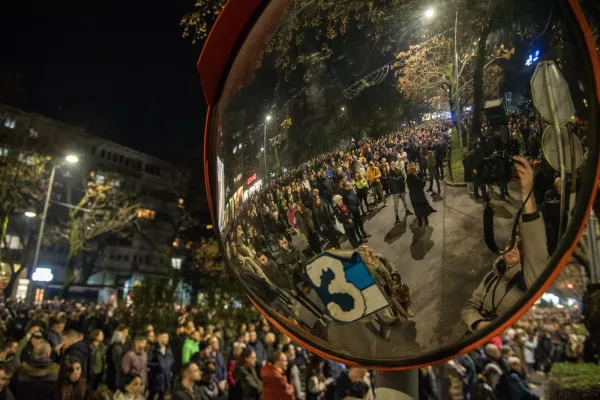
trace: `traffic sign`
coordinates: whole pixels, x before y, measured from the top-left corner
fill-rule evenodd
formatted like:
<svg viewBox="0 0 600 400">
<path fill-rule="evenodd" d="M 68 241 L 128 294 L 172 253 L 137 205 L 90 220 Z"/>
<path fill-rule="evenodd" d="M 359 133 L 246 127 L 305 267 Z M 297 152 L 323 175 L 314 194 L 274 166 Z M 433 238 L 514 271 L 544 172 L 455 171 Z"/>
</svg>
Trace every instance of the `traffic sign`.
<svg viewBox="0 0 600 400">
<path fill-rule="evenodd" d="M 554 61 L 545 61 L 538 64 L 531 80 L 531 87 L 534 105 L 540 113 L 542 117 L 548 121 L 554 121 L 552 108 L 555 108 L 559 123 L 563 125 L 570 121 L 575 111 L 568 84 Z"/>
</svg>

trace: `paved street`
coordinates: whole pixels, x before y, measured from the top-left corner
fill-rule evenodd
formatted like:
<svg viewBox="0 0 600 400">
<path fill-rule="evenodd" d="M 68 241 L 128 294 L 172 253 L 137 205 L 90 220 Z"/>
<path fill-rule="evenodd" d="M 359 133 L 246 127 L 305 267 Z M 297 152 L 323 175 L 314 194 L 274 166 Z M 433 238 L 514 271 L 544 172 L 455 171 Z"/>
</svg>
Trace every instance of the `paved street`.
<svg viewBox="0 0 600 400">
<path fill-rule="evenodd" d="M 495 258 L 485 245 L 483 235 L 483 201 L 475 202 L 465 187 L 452 187 L 443 185 L 442 196 L 428 194 L 431 205 L 438 211 L 429 217 L 430 226 L 420 229 L 414 216 L 405 217 L 400 224 L 394 225 L 395 220 L 392 197 L 388 198 L 388 206 L 379 208 L 366 217 L 365 230 L 372 235 L 367 245 L 392 261 L 401 274 L 403 280 L 410 288 L 416 333 L 416 339 L 422 350 L 429 351 L 456 342 L 468 329 L 461 321 L 461 309 L 476 287 L 490 269 Z M 511 186 L 511 203 L 498 200 L 498 188 L 492 196 L 495 218 L 496 236 L 498 243 L 504 243 L 509 234 L 517 208 L 520 204 L 520 193 Z M 373 355 L 373 350 L 381 356 L 389 355 L 393 343 L 401 343 L 406 337 L 395 337 L 393 332 L 390 344 L 380 342 L 371 346 L 364 346 L 365 354 Z M 329 340 L 334 342 L 338 338 L 340 347 L 347 347 L 351 345 L 346 331 L 330 327 Z M 344 242 L 342 248 L 350 248 L 349 242 Z M 406 328 L 397 333 L 404 336 Z M 400 202 L 400 217 L 404 211 Z"/>
</svg>

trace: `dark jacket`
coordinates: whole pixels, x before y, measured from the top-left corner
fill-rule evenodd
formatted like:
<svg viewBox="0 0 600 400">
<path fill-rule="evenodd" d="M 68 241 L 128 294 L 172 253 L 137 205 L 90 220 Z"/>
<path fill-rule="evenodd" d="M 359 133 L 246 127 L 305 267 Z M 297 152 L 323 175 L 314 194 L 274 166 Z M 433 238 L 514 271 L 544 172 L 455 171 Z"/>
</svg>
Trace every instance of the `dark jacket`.
<svg viewBox="0 0 600 400">
<path fill-rule="evenodd" d="M 88 342 L 82 340 L 70 346 L 63 354 L 63 359 L 69 356 L 74 357 L 80 361 L 82 369 L 82 377 L 89 381 L 91 377 L 90 374 L 90 350 Z"/>
<path fill-rule="evenodd" d="M 52 396 L 58 377 L 59 365 L 54 363 L 50 359 L 46 360 L 32 360 L 31 363 L 22 363 L 11 383 L 15 398 L 20 399 L 51 400 Z"/>
<path fill-rule="evenodd" d="M 428 217 L 431 213 L 431 207 L 425 194 L 424 189 L 426 182 L 420 174 L 418 175 L 408 175 L 407 180 L 407 185 L 410 199 L 414 209 L 415 215 L 418 217 Z"/>
<path fill-rule="evenodd" d="M 214 381 L 207 382 L 201 381 L 196 385 L 200 392 L 200 396 L 198 400 L 216 400 L 219 396 L 219 388 Z"/>
<path fill-rule="evenodd" d="M 124 373 L 122 369 L 122 360 L 124 352 L 123 344 L 119 343 L 114 343 L 108 348 L 107 355 L 107 372 L 106 381 L 108 386 L 110 390 L 114 391 L 122 386 L 123 381 Z"/>
<path fill-rule="evenodd" d="M 405 193 L 406 189 L 406 179 L 403 172 L 397 168 L 395 170 L 391 168 L 389 174 L 388 187 L 392 194 L 398 194 Z"/>
<path fill-rule="evenodd" d="M 15 400 L 15 398 L 11 391 L 8 387 L 5 387 L 1 393 L 0 391 L 0 400 Z"/>
<path fill-rule="evenodd" d="M 197 385 L 194 386 L 194 395 L 190 394 L 189 390 L 180 383 L 178 383 L 175 387 L 171 397 L 172 400 L 197 400 L 201 399 L 201 388 Z"/>
<path fill-rule="evenodd" d="M 227 366 L 226 366 L 223 354 L 221 351 L 217 350 L 215 353 L 209 354 L 210 358 L 215 361 L 215 365 L 216 371 L 215 377 L 218 382 L 227 380 Z"/>
<path fill-rule="evenodd" d="M 252 350 L 255 351 L 257 360 L 256 363 L 257 369 L 260 369 L 264 361 L 267 361 L 267 355 L 263 343 L 258 340 L 254 343 L 248 342 L 247 347 Z"/>
<path fill-rule="evenodd" d="M 538 400 L 539 399 L 539 395 L 531 390 L 528 385 L 522 374 L 512 371 L 501 376 L 500 381 L 496 389 L 496 397 L 500 399 Z"/>
<path fill-rule="evenodd" d="M 346 212 L 343 211 L 342 208 L 336 205 L 334 208 L 335 214 L 338 221 L 345 227 L 349 227 L 354 225 L 354 221 L 350 222 L 351 219 L 353 219 L 353 216 L 349 208 L 350 207 L 346 207 Z"/>
<path fill-rule="evenodd" d="M 165 350 L 165 354 L 163 355 L 160 350 L 160 346 L 154 345 L 150 350 L 148 359 L 149 375 L 149 384 L 151 392 L 170 392 L 172 379 L 173 377 L 172 368 L 174 361 L 174 357 L 171 348 L 167 345 Z"/>
<path fill-rule="evenodd" d="M 358 196 L 354 190 L 344 190 L 342 193 L 343 200 L 344 204 L 348 207 L 353 214 L 355 214 L 359 213 L 359 209 L 360 205 Z"/>
<path fill-rule="evenodd" d="M 233 374 L 236 384 L 232 398 L 235 400 L 259 400 L 262 392 L 262 383 L 254 367 L 247 365 L 236 365 Z"/>
</svg>

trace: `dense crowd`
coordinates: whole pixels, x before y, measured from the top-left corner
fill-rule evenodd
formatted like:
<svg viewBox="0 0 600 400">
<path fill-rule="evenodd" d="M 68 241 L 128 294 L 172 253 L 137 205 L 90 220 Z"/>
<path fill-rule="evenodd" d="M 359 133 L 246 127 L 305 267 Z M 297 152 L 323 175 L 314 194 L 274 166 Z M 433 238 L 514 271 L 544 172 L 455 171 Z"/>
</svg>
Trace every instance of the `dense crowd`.
<svg viewBox="0 0 600 400">
<path fill-rule="evenodd" d="M 150 322 L 139 332 L 134 332 L 118 318 L 132 312 L 132 308 L 54 301 L 35 306 L 7 301 L 0 309 L 2 320 L 2 343 L 0 349 L 0 399 L 58 399 L 63 400 L 96 399 L 164 399 L 168 394 L 173 399 L 334 399 L 373 399 L 376 373 L 326 360 L 314 355 L 271 327 L 263 316 L 250 321 L 228 321 L 205 326 L 205 314 L 194 308 L 173 306 L 174 332 L 156 332 Z M 540 390 L 531 382 L 539 382 L 555 362 L 599 362 L 590 338 L 581 326 L 579 310 L 535 307 L 512 327 L 483 347 L 442 365 L 420 369 L 420 396 L 425 399 L 536 399 Z"/>
</svg>

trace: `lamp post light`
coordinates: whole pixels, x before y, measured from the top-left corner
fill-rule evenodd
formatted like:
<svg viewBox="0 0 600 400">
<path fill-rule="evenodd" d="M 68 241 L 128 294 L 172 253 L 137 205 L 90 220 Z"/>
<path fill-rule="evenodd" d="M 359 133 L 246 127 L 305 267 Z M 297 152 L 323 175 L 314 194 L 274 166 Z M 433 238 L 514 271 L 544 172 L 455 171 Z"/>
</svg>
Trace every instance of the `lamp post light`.
<svg viewBox="0 0 600 400">
<path fill-rule="evenodd" d="M 260 150 L 264 152 L 264 156 L 265 176 L 266 181 L 268 178 L 267 159 L 266 150 L 267 144 L 266 146 L 267 128 L 267 124 L 271 119 L 272 118 L 270 114 L 266 116 L 265 121 L 264 127 L 263 144 L 263 148 Z"/>
<path fill-rule="evenodd" d="M 38 215 L 34 212 L 30 211 L 25 211 L 27 212 L 24 212 L 25 217 L 29 218 L 33 218 L 37 216 Z"/>
<path fill-rule="evenodd" d="M 431 8 L 428 8 L 425 12 L 425 17 L 429 19 L 431 19 L 435 14 L 435 9 Z"/>
<path fill-rule="evenodd" d="M 43 234 L 47 217 L 47 214 L 51 198 L 52 191 L 55 177 L 56 169 L 60 167 L 60 165 L 53 165 L 52 168 L 48 187 L 41 219 L 40 227 L 37 239 L 36 247 L 35 251 L 34 258 L 31 269 L 29 272 L 30 277 L 37 268 L 42 241 Z M 78 157 L 74 155 L 68 155 L 64 158 L 67 163 L 74 164 L 79 161 Z M 26 212 L 25 215 L 29 217 L 33 217 L 37 215 L 32 212 Z"/>
</svg>

